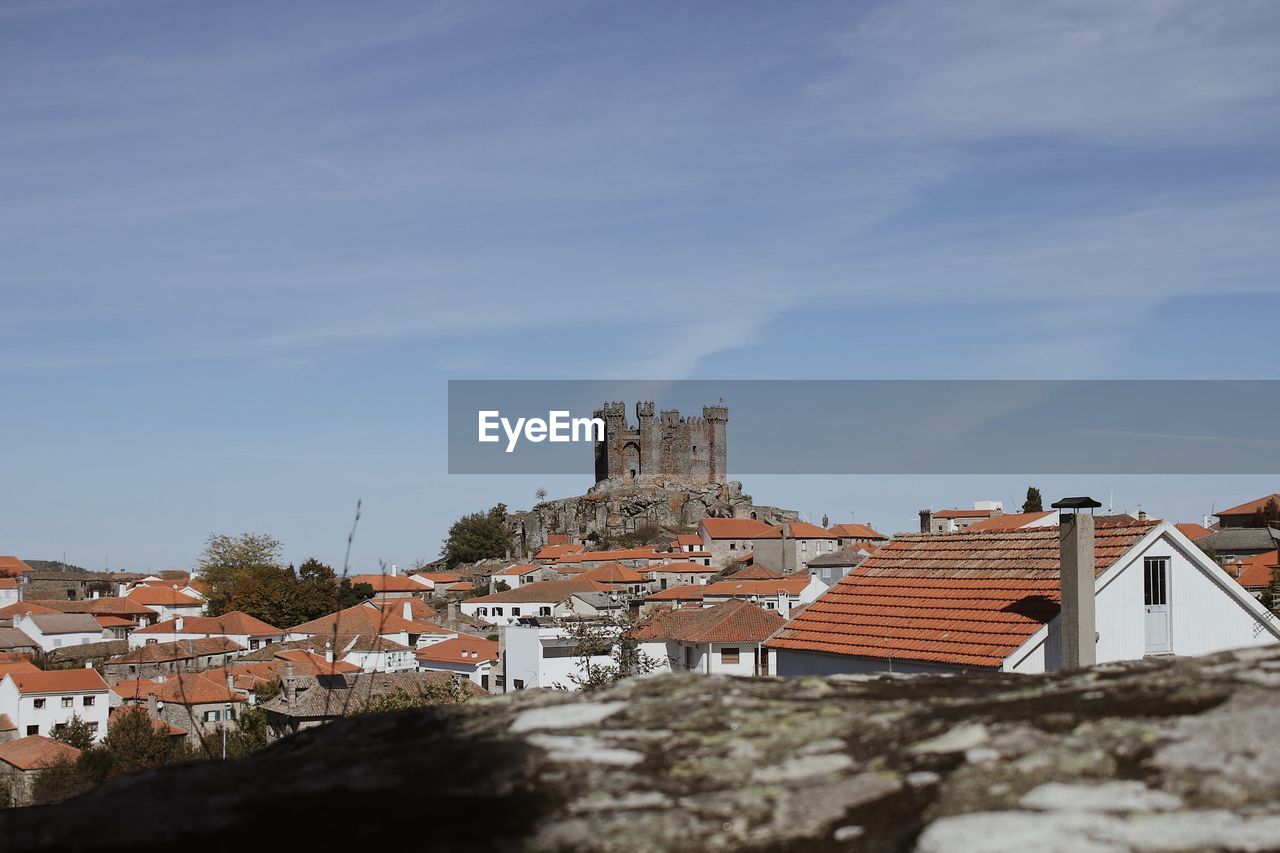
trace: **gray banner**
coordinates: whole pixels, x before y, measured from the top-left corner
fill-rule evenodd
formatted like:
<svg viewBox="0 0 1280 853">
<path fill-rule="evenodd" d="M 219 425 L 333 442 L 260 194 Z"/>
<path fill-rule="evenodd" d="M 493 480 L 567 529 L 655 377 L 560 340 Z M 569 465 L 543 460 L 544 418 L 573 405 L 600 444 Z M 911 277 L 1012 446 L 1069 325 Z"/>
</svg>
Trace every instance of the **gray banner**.
<svg viewBox="0 0 1280 853">
<path fill-rule="evenodd" d="M 671 466 L 715 466 L 715 453 L 727 454 L 727 474 L 1003 474 L 1007 473 L 1208 474 L 1263 474 L 1280 472 L 1280 381 L 1266 380 L 977 380 L 731 380 L 645 381 L 453 380 L 448 389 L 449 473 L 454 474 L 579 474 L 595 470 L 597 455 L 589 419 L 609 401 L 622 402 L 626 423 L 612 418 L 605 462 L 626 473 L 672 473 Z M 652 417 L 636 408 L 641 401 L 654 401 Z M 727 423 L 718 424 L 720 407 L 727 408 Z M 678 410 L 683 423 L 663 411 Z"/>
</svg>

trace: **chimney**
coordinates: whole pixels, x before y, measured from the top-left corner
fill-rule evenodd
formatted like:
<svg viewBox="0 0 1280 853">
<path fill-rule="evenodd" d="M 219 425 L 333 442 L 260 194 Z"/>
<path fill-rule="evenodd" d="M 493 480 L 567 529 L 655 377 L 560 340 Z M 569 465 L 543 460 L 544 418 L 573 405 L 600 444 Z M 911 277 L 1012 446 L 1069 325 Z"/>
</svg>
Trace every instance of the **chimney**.
<svg viewBox="0 0 1280 853">
<path fill-rule="evenodd" d="M 234 676 L 229 670 L 226 675 L 226 685 L 229 693 L 234 694 L 235 690 L 234 683 Z"/>
<path fill-rule="evenodd" d="M 927 533 L 931 532 L 932 526 L 932 520 L 933 514 L 931 510 L 925 509 L 919 510 L 920 528 L 920 533 Z"/>
<path fill-rule="evenodd" d="M 184 629 L 184 617 L 178 616 L 175 621 L 175 631 L 180 632 Z"/>
<path fill-rule="evenodd" d="M 1143 521 L 1147 520 L 1148 516 L 1146 512 L 1139 507 L 1137 514 L 1137 520 Z"/>
<path fill-rule="evenodd" d="M 284 677 L 283 675 L 285 697 L 287 705 L 291 707 L 296 704 L 296 687 L 294 675 L 294 668 L 292 662 L 286 661 L 284 665 Z"/>
<path fill-rule="evenodd" d="M 1243 562 L 1241 558 L 1237 558 L 1235 575 L 1237 579 L 1242 578 Z"/>
<path fill-rule="evenodd" d="M 450 623 L 456 623 L 458 616 L 458 604 L 456 600 L 449 600 L 447 606 L 447 616 Z"/>
<path fill-rule="evenodd" d="M 1096 661 L 1096 647 L 1095 592 L 1096 588 L 1094 526 L 1093 509 L 1100 507 L 1100 503 L 1088 497 L 1071 497 L 1053 503 L 1051 507 L 1061 510 L 1059 521 L 1060 542 L 1061 638 L 1061 668 L 1069 670 L 1092 666 Z"/>
<path fill-rule="evenodd" d="M 159 704 L 155 692 L 148 693 L 147 701 L 148 713 L 153 718 L 159 718 Z"/>
<path fill-rule="evenodd" d="M 402 605 L 402 615 L 405 620 L 410 621 L 413 619 L 412 605 L 410 600 L 405 600 Z"/>
<path fill-rule="evenodd" d="M 91 669 L 93 668 L 93 664 L 91 660 L 86 660 L 84 665 L 86 669 Z"/>
</svg>

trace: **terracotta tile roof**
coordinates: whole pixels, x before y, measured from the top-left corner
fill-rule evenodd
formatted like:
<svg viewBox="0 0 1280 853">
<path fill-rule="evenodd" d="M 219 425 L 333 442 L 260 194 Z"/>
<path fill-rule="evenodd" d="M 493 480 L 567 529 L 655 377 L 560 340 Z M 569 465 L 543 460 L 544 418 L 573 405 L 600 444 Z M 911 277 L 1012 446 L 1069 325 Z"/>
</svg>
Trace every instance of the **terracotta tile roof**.
<svg viewBox="0 0 1280 853">
<path fill-rule="evenodd" d="M 107 685 L 98 672 L 88 668 L 62 670 L 9 672 L 6 677 L 13 679 L 21 694 L 37 694 L 102 691 L 107 689 Z"/>
<path fill-rule="evenodd" d="M 885 540 L 889 537 L 864 524 L 854 523 L 834 524 L 829 531 L 842 538 Z"/>
<path fill-rule="evenodd" d="M 33 639 L 20 629 L 9 627 L 0 627 L 0 649 L 15 649 L 38 648 L 38 644 Z"/>
<path fill-rule="evenodd" d="M 1186 536 L 1193 541 L 1208 535 L 1214 532 L 1198 523 L 1176 523 L 1175 527 Z"/>
<path fill-rule="evenodd" d="M 423 591 L 423 585 L 419 582 L 413 580 L 406 576 L 396 576 L 377 573 L 356 574 L 350 577 L 351 584 L 365 583 L 371 586 L 375 592 L 408 592 L 419 593 Z"/>
<path fill-rule="evenodd" d="M 446 572 L 420 572 L 410 575 L 410 578 L 420 578 L 428 580 L 436 584 L 444 584 L 456 582 L 461 579 L 461 575 L 456 573 Z"/>
<path fill-rule="evenodd" d="M 763 642 L 785 624 L 781 616 L 745 601 L 731 601 L 707 608 L 664 611 L 655 614 L 635 629 L 635 636 L 640 639 L 666 639 L 691 643 L 722 643 L 731 642 L 754 643 Z"/>
<path fill-rule="evenodd" d="M 341 674 L 361 671 L 359 666 L 343 660 L 335 660 L 331 663 L 322 655 L 306 649 L 292 649 L 276 653 L 275 657 L 283 662 L 292 662 L 295 666 L 295 673 L 299 675 L 313 675 L 317 673 L 328 674 L 334 673 Z"/>
<path fill-rule="evenodd" d="M 0 589 L 18 589 L 18 579 L 13 577 L 0 577 Z"/>
<path fill-rule="evenodd" d="M 995 668 L 1059 611 L 1059 545 L 1055 527 L 998 532 L 907 535 L 886 544 L 856 571 L 842 579 L 791 621 L 768 646 L 776 648 Z M 1098 525 L 1095 537 L 1096 568 L 1100 575 L 1155 527 L 1154 521 Z"/>
<path fill-rule="evenodd" d="M 563 556 L 557 559 L 556 563 L 569 564 L 588 562 L 607 562 L 627 559 L 634 560 L 659 560 L 669 555 L 657 551 L 651 547 L 646 548 L 622 549 L 602 551 L 587 551 Z"/>
<path fill-rule="evenodd" d="M 116 616 L 94 616 L 94 618 L 102 628 L 114 628 L 137 627 L 137 622 L 124 618 Z"/>
<path fill-rule="evenodd" d="M 73 762 L 79 757 L 81 750 L 51 738 L 39 735 L 30 735 L 0 744 L 0 760 L 22 771 L 34 770 L 48 767 L 60 762 Z"/>
<path fill-rule="evenodd" d="M 191 607 L 202 607 L 202 601 L 167 586 L 138 586 L 128 591 L 127 596 L 130 600 L 146 605 L 176 607 L 184 606 Z"/>
<path fill-rule="evenodd" d="M 983 509 L 944 509 L 933 513 L 933 518 L 984 518 L 992 516 L 995 511 Z"/>
<path fill-rule="evenodd" d="M 34 665 L 31 661 L 23 659 L 23 660 L 0 662 L 0 679 L 8 672 L 41 672 L 40 668 Z"/>
<path fill-rule="evenodd" d="M 1221 518 L 1231 516 L 1253 515 L 1264 508 L 1268 501 L 1274 500 L 1280 503 L 1280 493 L 1273 493 L 1215 513 L 1216 517 Z"/>
<path fill-rule="evenodd" d="M 122 699 L 128 701 L 145 701 L 153 693 L 158 700 L 169 704 L 190 705 L 247 701 L 238 692 L 228 689 L 225 680 L 215 680 L 202 673 L 180 673 L 175 675 L 163 676 L 161 681 L 149 680 L 120 681 L 111 689 Z"/>
<path fill-rule="evenodd" d="M 40 602 L 43 606 L 62 613 L 79 613 L 97 615 L 128 616 L 132 615 L 154 617 L 155 611 L 132 599 L 121 597 L 101 597 L 96 599 L 70 600 L 47 599 Z"/>
<path fill-rule="evenodd" d="M 413 620 L 404 619 L 399 601 L 382 608 L 362 603 L 290 628 L 287 633 L 308 634 L 314 636 L 336 634 L 343 635 L 367 634 L 374 635 L 396 633 L 420 633 Z"/>
<path fill-rule="evenodd" d="M 216 636 L 187 640 L 147 644 L 118 655 L 107 660 L 107 665 L 122 664 L 156 663 L 190 659 L 194 657 L 221 654 L 228 654 L 245 651 L 245 647 L 225 637 Z"/>
<path fill-rule="evenodd" d="M 535 559 L 556 559 L 582 552 L 584 546 L 576 544 L 548 544 L 539 549 L 534 556 Z"/>
<path fill-rule="evenodd" d="M 746 580 L 734 578 L 706 585 L 703 596 L 724 596 L 743 597 L 757 595 L 773 596 L 783 592 L 797 596 L 809 583 L 811 578 L 806 574 L 797 574 L 775 579 Z"/>
<path fill-rule="evenodd" d="M 974 523 L 968 526 L 965 530 L 975 532 L 990 532 L 1016 530 L 1056 515 L 1056 510 L 1044 511 L 1046 512 L 1012 513 L 993 516 Z"/>
<path fill-rule="evenodd" d="M 473 665 L 486 661 L 497 661 L 499 652 L 498 642 L 470 635 L 462 635 L 457 638 L 430 645 L 418 650 L 414 656 L 420 661 L 433 662 L 464 663 Z"/>
<path fill-rule="evenodd" d="M 792 538 L 807 539 L 832 539 L 837 538 L 838 534 L 829 531 L 819 526 L 804 521 L 790 521 L 785 526 Z"/>
<path fill-rule="evenodd" d="M 701 601 L 707 586 L 699 584 L 691 584 L 672 587 L 651 594 L 645 597 L 644 601 Z"/>
<path fill-rule="evenodd" d="M 581 580 L 586 580 L 609 584 L 630 584 L 645 583 L 650 580 L 647 576 L 615 562 L 609 562 L 576 576 Z"/>
<path fill-rule="evenodd" d="M 15 556 L 7 555 L 0 555 L 0 575 L 8 577 L 15 577 L 24 573 L 32 573 L 32 568 L 23 561 Z"/>
<path fill-rule="evenodd" d="M 1273 569 L 1277 568 L 1280 561 L 1280 552 L 1273 550 L 1265 553 L 1240 558 L 1223 564 L 1223 569 L 1238 580 L 1243 587 L 1255 589 L 1265 587 L 1271 583 Z"/>
<path fill-rule="evenodd" d="M 208 635 L 246 635 L 253 638 L 285 635 L 286 630 L 271 625 L 241 611 L 233 611 L 217 616 L 182 616 L 182 625 L 179 630 L 177 618 L 164 621 L 139 629 L 136 633 L 143 635 L 203 634 Z"/>
<path fill-rule="evenodd" d="M 680 546 L 688 546 L 692 545 L 701 547 L 703 542 L 701 536 L 695 533 L 689 534 L 678 534 L 675 539 L 675 543 Z"/>
<path fill-rule="evenodd" d="M 0 732 L 17 731 L 17 726 L 7 714 L 0 714 Z"/>
<path fill-rule="evenodd" d="M 782 575 L 772 571 L 763 565 L 755 564 L 735 571 L 726 576 L 726 579 L 732 579 L 736 581 L 747 580 L 752 580 L 781 579 Z"/>
<path fill-rule="evenodd" d="M 52 614 L 61 612 L 50 607 L 45 606 L 37 601 L 25 600 L 10 604 L 0 608 L 0 618 L 8 619 L 30 614 Z"/>
<path fill-rule="evenodd" d="M 683 573 L 714 574 L 720 572 L 717 568 L 687 561 L 679 561 L 647 567 L 644 571 L 650 573 Z"/>
<path fill-rule="evenodd" d="M 516 564 L 493 573 L 494 575 L 503 576 L 520 576 L 534 572 L 545 566 L 530 564 Z"/>
<path fill-rule="evenodd" d="M 732 562 L 736 564 L 751 564 L 754 560 L 754 550 L 749 550 L 732 559 Z"/>
<path fill-rule="evenodd" d="M 743 518 L 703 518 L 700 522 L 700 527 L 713 539 L 741 539 L 764 538 L 778 538 L 781 534 L 777 528 L 755 519 Z"/>
<path fill-rule="evenodd" d="M 585 592 L 607 592 L 611 588 L 606 584 L 598 583 L 579 576 L 562 580 L 552 580 L 522 585 L 518 588 L 483 596 L 468 599 L 467 603 L 491 604 L 548 603 L 557 603 L 566 599 L 574 593 Z"/>
</svg>

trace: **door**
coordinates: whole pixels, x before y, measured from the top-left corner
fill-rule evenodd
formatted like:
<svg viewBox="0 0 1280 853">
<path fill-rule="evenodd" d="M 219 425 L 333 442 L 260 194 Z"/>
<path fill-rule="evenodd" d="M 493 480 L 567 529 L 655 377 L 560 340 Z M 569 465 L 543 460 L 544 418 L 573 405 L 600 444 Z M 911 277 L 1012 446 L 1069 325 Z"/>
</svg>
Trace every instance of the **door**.
<svg viewBox="0 0 1280 853">
<path fill-rule="evenodd" d="M 1146 653 L 1170 652 L 1169 608 L 1168 603 L 1168 580 L 1169 558 L 1145 558 L 1144 563 L 1144 589 Z"/>
</svg>

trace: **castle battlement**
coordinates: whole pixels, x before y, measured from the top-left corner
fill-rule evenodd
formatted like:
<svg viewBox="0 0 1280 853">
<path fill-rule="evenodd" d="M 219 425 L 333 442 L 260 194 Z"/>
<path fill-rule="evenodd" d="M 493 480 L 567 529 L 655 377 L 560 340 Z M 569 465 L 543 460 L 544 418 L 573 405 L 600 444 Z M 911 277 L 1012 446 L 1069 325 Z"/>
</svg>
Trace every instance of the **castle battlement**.
<svg viewBox="0 0 1280 853">
<path fill-rule="evenodd" d="M 724 405 L 703 407 L 703 416 L 682 417 L 677 409 L 662 410 L 655 419 L 653 401 L 640 401 L 635 404 L 636 422 L 634 426 L 627 420 L 625 403 L 608 401 L 595 414 L 606 422 L 604 440 L 596 442 L 596 480 L 632 481 L 655 475 L 698 483 L 723 483 L 727 481 L 727 432 L 728 408 Z"/>
</svg>

